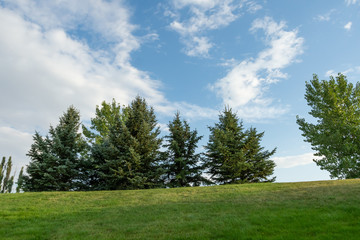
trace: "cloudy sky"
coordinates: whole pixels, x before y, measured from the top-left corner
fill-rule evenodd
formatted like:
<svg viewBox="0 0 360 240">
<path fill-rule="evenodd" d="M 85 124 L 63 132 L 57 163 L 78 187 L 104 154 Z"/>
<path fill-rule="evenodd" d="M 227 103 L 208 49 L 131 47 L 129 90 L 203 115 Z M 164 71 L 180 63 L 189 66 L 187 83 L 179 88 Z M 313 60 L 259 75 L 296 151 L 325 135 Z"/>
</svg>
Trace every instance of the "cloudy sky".
<svg viewBox="0 0 360 240">
<path fill-rule="evenodd" d="M 322 80 L 341 72 L 347 75 L 349 81 L 354 83 L 360 79 L 360 0 L 301 1 L 234 0 L 155 0 L 149 1 L 133 0 L 113 1 L 99 0 L 77 1 L 64 0 L 48 1 L 14 0 L 0 0 L 0 156 L 13 156 L 17 171 L 29 162 L 26 154 L 30 147 L 35 130 L 46 135 L 50 125 L 54 126 L 68 106 L 73 105 L 80 110 L 83 123 L 87 125 L 94 114 L 96 105 L 114 98 L 120 103 L 126 105 L 137 95 L 144 97 L 156 110 L 160 127 L 166 135 L 166 125 L 177 110 L 205 138 L 200 145 L 205 145 L 209 134 L 208 127 L 217 122 L 219 112 L 227 105 L 234 109 L 247 127 L 254 126 L 259 131 L 265 131 L 263 146 L 269 150 L 277 147 L 275 176 L 278 182 L 329 179 L 329 173 L 320 170 L 312 161 L 313 153 L 309 144 L 304 142 L 296 122 L 296 115 L 310 119 L 304 95 L 305 81 L 311 80 L 314 73 Z"/>
</svg>

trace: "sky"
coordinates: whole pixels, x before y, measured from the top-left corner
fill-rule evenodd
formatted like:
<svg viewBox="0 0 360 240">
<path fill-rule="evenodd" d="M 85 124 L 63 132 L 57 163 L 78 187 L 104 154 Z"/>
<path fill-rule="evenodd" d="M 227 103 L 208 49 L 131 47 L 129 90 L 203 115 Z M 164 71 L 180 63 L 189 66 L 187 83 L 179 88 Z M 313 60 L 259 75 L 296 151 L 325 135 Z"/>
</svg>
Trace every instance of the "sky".
<svg viewBox="0 0 360 240">
<path fill-rule="evenodd" d="M 114 100 L 123 105 L 127 105 L 139 94 L 155 109 L 163 136 L 167 134 L 167 125 L 177 110 L 203 138 L 199 146 L 199 151 L 203 151 L 209 136 L 208 126 L 214 126 L 225 105 L 231 107 L 247 128 L 254 127 L 260 132 L 265 132 L 261 145 L 267 150 L 278 149 L 272 159 L 277 164 L 274 174 L 279 182 L 329 180 L 329 173 L 320 169 L 313 161 L 313 152 L 309 143 L 304 142 L 296 122 L 297 115 L 311 121 L 310 110 L 304 98 L 305 84 L 316 73 L 320 79 L 328 79 L 340 72 L 346 75 L 349 82 L 356 83 L 360 76 L 360 0 L 277 1 L 257 0 L 119 0 L 115 1 L 101 0 L 75 1 L 67 0 L 45 1 L 19 0 L 0 0 L 0 156 L 12 156 L 16 172 L 30 160 L 26 155 L 33 141 L 32 137 L 37 130 L 45 137 L 51 125 L 56 126 L 60 117 L 69 106 L 74 105 L 80 112 L 82 121 L 86 126 L 94 116 L 96 105 Z"/>
</svg>

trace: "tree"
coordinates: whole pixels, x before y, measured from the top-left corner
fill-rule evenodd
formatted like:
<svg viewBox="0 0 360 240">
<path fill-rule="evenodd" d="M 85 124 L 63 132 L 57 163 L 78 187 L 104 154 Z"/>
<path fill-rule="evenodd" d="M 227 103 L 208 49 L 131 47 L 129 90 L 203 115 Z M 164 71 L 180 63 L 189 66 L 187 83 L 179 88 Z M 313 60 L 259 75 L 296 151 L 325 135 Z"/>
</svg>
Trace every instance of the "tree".
<svg viewBox="0 0 360 240">
<path fill-rule="evenodd" d="M 86 183 L 86 190 L 116 189 L 117 184 L 110 180 L 113 176 L 113 172 L 109 167 L 109 162 L 112 159 L 117 157 L 113 150 L 114 150 L 110 145 L 110 131 L 114 128 L 116 124 L 120 124 L 125 121 L 126 116 L 125 112 L 118 103 L 117 104 L 114 98 L 111 103 L 102 102 L 100 106 L 96 106 L 95 117 L 91 119 L 91 125 L 88 129 L 85 125 L 82 126 L 84 134 L 88 142 L 89 146 L 88 151 L 84 153 L 83 157 L 86 159 L 84 168 L 87 176 Z M 112 157 L 110 156 L 112 151 Z"/>
<path fill-rule="evenodd" d="M 121 109 L 121 105 L 116 102 L 114 98 L 111 103 L 106 103 L 104 100 L 101 104 L 102 107 L 96 106 L 95 118 L 91 118 L 91 125 L 89 130 L 84 124 L 82 127 L 83 133 L 89 142 L 98 144 L 103 142 L 109 137 L 111 126 L 112 128 L 117 120 L 123 121 L 125 116 Z"/>
<path fill-rule="evenodd" d="M 181 121 L 179 112 L 177 112 L 172 122 L 169 122 L 168 126 L 170 133 L 166 136 L 167 142 L 164 146 L 168 149 L 165 153 L 165 158 L 166 158 L 164 166 L 166 173 L 166 178 L 167 186 L 172 187 L 177 187 L 198 186 L 202 183 L 207 183 L 208 181 L 202 175 L 202 170 L 203 168 L 201 164 L 202 158 L 200 153 L 196 153 L 197 144 L 202 138 L 202 136 L 198 136 L 196 130 L 191 131 L 189 124 L 185 120 Z"/>
<path fill-rule="evenodd" d="M 42 137 L 37 131 L 33 137 L 34 142 L 31 147 L 27 155 L 30 157 L 30 162 L 27 168 L 27 174 L 29 175 L 23 177 L 25 191 L 52 191 L 59 190 L 61 191 L 76 190 L 82 187 L 81 177 L 81 170 L 82 160 L 81 153 L 86 150 L 86 143 L 79 132 L 80 122 L 80 113 L 71 105 L 60 119 L 59 124 L 55 128 L 50 125 L 49 135 Z"/>
<path fill-rule="evenodd" d="M 305 139 L 304 141 L 311 144 L 316 156 L 321 158 L 312 160 L 322 169 L 329 171 L 331 178 L 356 178 L 360 177 L 360 85 L 358 82 L 355 86 L 347 81 L 346 77 L 340 73 L 335 78 L 331 76 L 329 81 L 324 80 L 320 81 L 315 73 L 311 82 L 306 82 L 306 90 L 305 97 L 308 105 L 313 109 L 308 113 L 316 119 L 316 123 L 306 122 L 304 118 L 297 117 L 297 123 Z"/>
<path fill-rule="evenodd" d="M 17 182 L 16 193 L 19 193 L 20 191 L 23 187 L 23 173 L 24 167 L 22 167 L 19 174 Z"/>
<path fill-rule="evenodd" d="M 269 176 L 273 174 L 275 163 L 271 160 L 268 159 L 275 153 L 276 149 L 270 151 L 266 151 L 260 145 L 261 138 L 263 137 L 264 133 L 257 133 L 255 127 L 245 131 L 244 130 L 243 124 L 236 115 L 230 108 L 226 108 L 219 116 L 219 123 L 216 123 L 214 127 L 209 127 L 210 135 L 208 143 L 205 147 L 206 151 L 206 161 L 205 165 L 207 168 L 212 180 L 216 183 L 224 184 L 231 183 L 271 182 L 275 180 L 275 178 L 268 179 Z"/>
<path fill-rule="evenodd" d="M 5 157 L 3 157 L 1 162 L 0 165 L 0 193 L 11 193 L 13 184 L 14 182 L 14 176 L 11 176 L 12 164 L 12 160 L 10 156 L 7 162 Z"/>
<path fill-rule="evenodd" d="M 160 149 L 163 139 L 159 138 L 160 132 L 157 122 L 155 113 L 153 108 L 148 106 L 144 98 L 137 96 L 127 108 L 125 109 L 127 118 L 124 125 L 122 125 L 124 130 L 129 137 L 125 144 L 127 153 L 130 157 L 131 161 L 135 162 L 140 165 L 136 172 L 138 174 L 131 178 L 140 188 L 151 188 L 160 186 L 160 176 L 163 172 L 159 166 L 160 154 L 159 148 Z M 118 142 L 116 146 L 119 146 Z"/>
<path fill-rule="evenodd" d="M 135 189 L 150 188 L 160 186 L 160 176 L 162 172 L 159 166 L 161 139 L 158 137 L 160 133 L 157 123 L 153 108 L 149 107 L 144 99 L 138 96 L 129 106 L 120 111 L 120 108 L 115 108 L 114 101 L 111 107 L 102 105 L 112 111 L 106 111 L 108 116 L 99 121 L 93 123 L 93 128 L 100 132 L 105 128 L 96 128 L 96 124 L 103 126 L 104 122 L 108 123 L 107 128 L 106 137 L 101 137 L 102 140 L 92 146 L 91 155 L 96 166 L 98 177 L 98 182 L 97 189 Z M 104 116 L 102 108 L 97 116 Z M 112 119 L 110 121 L 103 119 Z"/>
</svg>

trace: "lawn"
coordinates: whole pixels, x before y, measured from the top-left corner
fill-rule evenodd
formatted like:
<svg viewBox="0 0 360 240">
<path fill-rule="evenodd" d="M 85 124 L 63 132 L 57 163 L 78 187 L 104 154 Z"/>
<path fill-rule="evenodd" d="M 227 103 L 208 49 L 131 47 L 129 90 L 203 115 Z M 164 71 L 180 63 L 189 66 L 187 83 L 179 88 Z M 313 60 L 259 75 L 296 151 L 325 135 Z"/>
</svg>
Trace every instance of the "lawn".
<svg viewBox="0 0 360 240">
<path fill-rule="evenodd" d="M 360 180 L 339 180 L 331 181 L 292 183 L 270 183 L 167 189 L 120 191 L 74 192 L 53 192 L 6 194 L 0 194 L 0 239 L 122 239 L 287 239 L 360 239 Z"/>
</svg>

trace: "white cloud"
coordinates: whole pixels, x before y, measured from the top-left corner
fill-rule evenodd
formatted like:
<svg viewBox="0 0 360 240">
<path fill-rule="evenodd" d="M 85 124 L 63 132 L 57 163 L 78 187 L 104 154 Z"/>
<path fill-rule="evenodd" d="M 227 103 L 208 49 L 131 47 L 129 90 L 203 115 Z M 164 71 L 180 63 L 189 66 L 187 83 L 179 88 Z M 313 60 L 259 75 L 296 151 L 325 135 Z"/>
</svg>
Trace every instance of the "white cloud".
<svg viewBox="0 0 360 240">
<path fill-rule="evenodd" d="M 337 75 L 334 70 L 328 70 L 325 74 L 326 77 L 335 76 Z"/>
<path fill-rule="evenodd" d="M 193 111 L 208 112 L 199 106 L 169 102 L 161 91 L 161 83 L 151 78 L 148 73 L 140 70 L 131 65 L 130 58 L 132 52 L 140 47 L 141 43 L 157 36 L 153 34 L 142 37 L 135 37 L 132 32 L 138 27 L 131 24 L 129 10 L 118 1 L 111 2 L 98 0 L 84 1 L 31 1 L 13 0 L 4 2 L 0 7 L 0 32 L 5 34 L 0 34 L 0 141 L 1 155 L 14 155 L 14 161 L 26 159 L 25 154 L 30 147 L 31 136 L 36 129 L 45 135 L 50 124 L 56 125 L 59 118 L 69 105 L 73 105 L 80 110 L 82 120 L 89 120 L 94 114 L 95 106 L 105 100 L 110 102 L 113 97 L 122 104 L 127 104 L 138 94 L 147 99 L 157 112 L 167 115 L 172 115 L 181 104 L 183 114 L 195 115 Z M 77 32 L 80 28 L 88 34 L 98 39 L 95 44 L 88 41 Z"/>
<path fill-rule="evenodd" d="M 88 118 L 95 105 L 105 99 L 115 98 L 122 103 L 127 103 L 138 94 L 150 99 L 153 105 L 167 101 L 159 90 L 160 83 L 151 79 L 146 73 L 135 68 L 126 60 L 133 48 L 118 50 L 127 39 L 119 39 L 120 43 L 115 48 L 114 58 L 109 58 L 107 53 L 92 51 L 86 43 L 72 39 L 62 28 L 43 30 L 41 25 L 25 21 L 15 12 L 4 9 L 0 9 L 1 32 L 7 32 L 0 39 L 0 75 L 2 84 L 1 105 L 1 123 L 29 131 L 24 125 L 28 125 L 28 118 L 43 126 L 48 126 L 50 118 L 42 116 L 55 116 L 51 120 L 57 119 L 58 115 L 71 104 L 79 107 L 84 117 Z"/>
<path fill-rule="evenodd" d="M 214 46 L 205 35 L 206 32 L 224 27 L 237 19 L 240 15 L 239 11 L 243 6 L 242 1 L 234 0 L 174 0 L 173 5 L 174 11 L 169 14 L 169 11 L 166 11 L 167 15 L 171 15 L 174 19 L 170 24 L 170 28 L 174 30 L 180 34 L 182 40 L 185 45 L 185 53 L 190 56 L 198 56 L 207 57 L 210 49 Z M 249 6 L 255 11 L 258 6 L 254 4 Z M 188 10 L 189 16 L 182 11 L 184 9 Z"/>
<path fill-rule="evenodd" d="M 344 24 L 344 29 L 348 30 L 347 31 L 351 30 L 352 24 L 351 20 L 350 22 L 348 22 L 345 26 Z"/>
<path fill-rule="evenodd" d="M 25 133 L 9 127 L 0 127 L 0 144 L 1 150 L 0 154 L 1 159 L 4 155 L 7 158 L 11 156 L 13 164 L 13 171 L 19 172 L 22 166 L 28 163 L 28 159 L 25 155 L 29 150 L 32 143 L 32 138 L 31 134 Z"/>
<path fill-rule="evenodd" d="M 345 1 L 348 6 L 354 4 L 359 3 L 360 1 L 358 0 L 345 0 Z"/>
<path fill-rule="evenodd" d="M 217 95 L 223 99 L 223 103 L 236 109 L 242 117 L 247 119 L 272 118 L 287 112 L 287 107 L 278 107 L 272 105 L 273 100 L 263 96 L 270 84 L 275 83 L 280 79 L 288 76 L 280 70 L 297 60 L 295 58 L 303 52 L 303 43 L 304 39 L 298 36 L 297 30 L 285 31 L 286 26 L 284 22 L 277 23 L 269 17 L 254 20 L 250 31 L 255 32 L 260 29 L 265 32 L 267 48 L 259 53 L 257 58 L 244 60 L 232 68 L 225 77 L 217 81 L 211 88 L 216 91 Z"/>
<path fill-rule="evenodd" d="M 354 66 L 349 68 L 348 68 L 342 71 L 336 72 L 333 70 L 328 70 L 325 74 L 326 77 L 332 76 L 335 77 L 339 74 L 337 73 L 342 73 L 344 75 L 348 77 L 351 75 L 356 75 L 360 74 L 360 66 Z"/>
<path fill-rule="evenodd" d="M 277 157 L 273 157 L 272 160 L 274 160 L 277 168 L 289 168 L 308 164 L 313 163 L 313 159 L 318 159 L 320 158 L 313 155 L 315 154 L 311 153 L 305 153 L 305 154 L 290 156 Z"/>
<path fill-rule="evenodd" d="M 187 53 L 190 56 L 208 56 L 208 53 L 213 44 L 209 42 L 209 40 L 205 37 L 195 37 L 191 40 L 193 41 L 191 44 L 192 46 L 188 48 Z"/>
<path fill-rule="evenodd" d="M 335 9 L 332 9 L 326 13 L 321 15 L 321 14 L 316 17 L 315 20 L 320 21 L 330 21 L 331 17 L 331 16 L 335 11 Z"/>
<path fill-rule="evenodd" d="M 251 13 L 255 13 L 263 8 L 262 7 L 262 6 L 257 3 L 253 1 L 249 1 L 247 2 L 246 3 L 246 4 L 248 8 L 248 10 L 247 11 Z"/>
</svg>

